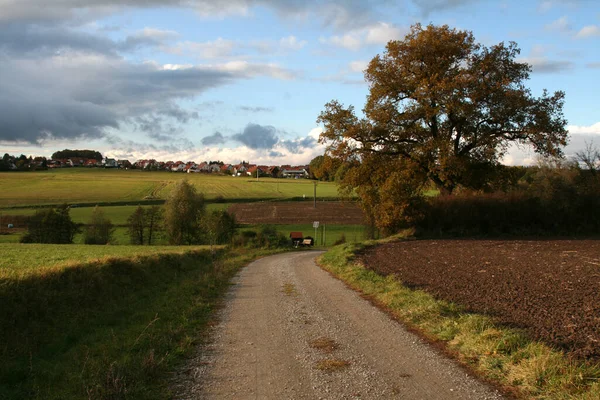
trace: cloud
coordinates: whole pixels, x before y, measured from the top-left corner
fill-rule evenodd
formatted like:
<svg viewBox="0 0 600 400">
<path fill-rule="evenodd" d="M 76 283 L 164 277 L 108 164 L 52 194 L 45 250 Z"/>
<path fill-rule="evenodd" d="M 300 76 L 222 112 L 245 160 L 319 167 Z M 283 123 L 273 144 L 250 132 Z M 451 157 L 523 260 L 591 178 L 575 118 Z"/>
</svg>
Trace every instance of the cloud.
<svg viewBox="0 0 600 400">
<path fill-rule="evenodd" d="M 368 45 L 381 45 L 386 44 L 391 40 L 395 40 L 402 39 L 406 30 L 391 24 L 382 22 L 378 22 L 367 26 L 354 29 L 343 35 L 336 35 L 329 37 L 322 37 L 319 39 L 320 43 L 333 46 L 340 47 L 353 51 L 357 51 Z"/>
<path fill-rule="evenodd" d="M 551 31 L 564 32 L 562 33 L 570 32 L 572 29 L 571 25 L 568 20 L 567 16 L 562 16 L 562 17 L 546 25 L 545 28 L 546 30 Z"/>
<path fill-rule="evenodd" d="M 247 125 L 241 133 L 236 134 L 231 137 L 232 139 L 241 143 L 251 149 L 271 149 L 279 140 L 277 134 L 278 133 L 277 129 L 272 126 L 263 126 L 251 123 Z"/>
<path fill-rule="evenodd" d="M 583 27 L 580 31 L 579 29 L 578 33 L 574 36 L 580 39 L 598 36 L 600 36 L 600 27 L 596 25 L 591 25 Z"/>
<path fill-rule="evenodd" d="M 184 110 L 175 105 L 178 100 L 192 98 L 211 89 L 239 80 L 262 76 L 290 79 L 294 75 L 283 68 L 270 64 L 234 63 L 189 66 L 165 65 L 154 63 L 134 63 L 113 56 L 66 51 L 52 57 L 38 58 L 0 56 L 0 76 L 7 79 L 0 80 L 0 140 L 36 143 L 47 137 L 62 138 L 103 137 L 105 128 L 118 128 L 121 123 L 140 116 L 151 122 L 153 117 L 169 118 L 181 124 L 198 117 L 196 113 Z"/>
<path fill-rule="evenodd" d="M 248 58 L 251 53 L 262 55 L 284 54 L 293 51 L 301 50 L 308 42 L 304 40 L 299 40 L 294 36 L 290 36 L 275 40 L 261 40 L 245 41 L 224 39 L 220 37 L 213 41 L 199 42 L 185 41 L 170 47 L 166 47 L 165 50 L 173 54 L 181 54 L 192 55 L 200 58 L 207 59 Z"/>
<path fill-rule="evenodd" d="M 436 11 L 440 11 L 462 7 L 477 2 L 477 0 L 413 0 L 414 5 L 418 7 L 424 15 L 428 15 Z"/>
<path fill-rule="evenodd" d="M 256 113 L 265 112 L 273 112 L 274 110 L 274 108 L 270 107 L 263 107 L 257 106 L 259 107 L 244 106 L 240 106 L 239 109 L 246 112 Z"/>
<path fill-rule="evenodd" d="M 221 133 L 217 131 L 215 133 L 209 136 L 202 138 L 201 143 L 206 146 L 217 145 L 225 143 L 225 142 L 227 138 Z"/>
<path fill-rule="evenodd" d="M 297 154 L 304 153 L 305 149 L 312 148 L 318 143 L 313 137 L 307 136 L 307 137 L 291 140 L 282 140 L 279 144 L 293 154 Z"/>
<path fill-rule="evenodd" d="M 349 63 L 349 65 L 350 71 L 354 72 L 358 72 L 362 73 L 367 67 L 369 63 L 368 61 L 360 60 L 356 61 L 353 61 Z"/>
<path fill-rule="evenodd" d="M 594 62 L 592 63 L 587 63 L 586 66 L 588 68 L 596 69 L 600 68 L 600 62 Z"/>
<path fill-rule="evenodd" d="M 568 125 L 570 126 L 566 127 L 570 134 L 589 134 L 600 135 L 600 122 L 599 122 L 589 126 Z"/>
<path fill-rule="evenodd" d="M 472 0 L 408 0 L 398 6 L 390 0 L 332 0 L 325 2 L 321 0 L 230 0 L 226 1 L 202 0 L 76 0 L 55 1 L 51 6 L 40 7 L 39 0 L 0 0 L 0 21 L 9 21 L 46 23 L 56 23 L 67 21 L 82 25 L 94 20 L 115 14 L 127 9 L 181 8 L 195 11 L 200 16 L 206 18 L 222 18 L 229 15 L 252 16 L 255 8 L 269 8 L 281 16 L 301 20 L 316 19 L 326 26 L 330 26 L 337 30 L 346 30 L 370 24 L 384 16 L 381 10 L 382 6 L 395 6 L 399 8 L 411 3 L 421 15 L 428 15 L 438 11 L 461 7 L 476 2 Z"/>
<path fill-rule="evenodd" d="M 555 73 L 567 71 L 573 69 L 575 65 L 572 61 L 558 60 L 551 60 L 547 58 L 543 57 L 530 57 L 528 58 L 523 58 L 519 59 L 519 62 L 525 62 L 531 65 L 532 69 L 534 73 Z"/>
<path fill-rule="evenodd" d="M 567 158 L 573 157 L 575 153 L 584 149 L 587 143 L 592 143 L 596 145 L 600 145 L 600 122 L 587 126 L 570 125 L 566 128 L 569 132 L 569 143 L 564 149 L 564 153 Z M 537 155 L 530 146 L 526 146 L 522 145 L 518 146 L 513 144 L 501 162 L 508 165 L 531 165 L 535 163 Z"/>
</svg>

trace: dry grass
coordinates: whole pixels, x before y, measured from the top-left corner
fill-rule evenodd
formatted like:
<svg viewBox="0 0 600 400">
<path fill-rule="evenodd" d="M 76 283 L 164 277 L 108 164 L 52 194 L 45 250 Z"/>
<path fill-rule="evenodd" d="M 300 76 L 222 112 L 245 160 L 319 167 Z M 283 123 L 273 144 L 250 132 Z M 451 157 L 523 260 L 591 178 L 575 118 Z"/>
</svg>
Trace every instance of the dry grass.
<svg viewBox="0 0 600 400">
<path fill-rule="evenodd" d="M 310 347 L 318 350 L 324 353 L 331 353 L 339 348 L 339 346 L 334 340 L 325 337 L 321 337 L 313 340 L 309 343 Z"/>
<path fill-rule="evenodd" d="M 344 360 L 336 359 L 326 359 L 320 361 L 316 364 L 315 368 L 321 371 L 328 372 L 334 372 L 342 370 L 350 366 L 350 362 Z"/>
<path fill-rule="evenodd" d="M 287 296 L 294 296 L 294 297 L 298 295 L 298 293 L 294 284 L 290 283 L 285 283 L 283 286 L 282 292 Z"/>
</svg>

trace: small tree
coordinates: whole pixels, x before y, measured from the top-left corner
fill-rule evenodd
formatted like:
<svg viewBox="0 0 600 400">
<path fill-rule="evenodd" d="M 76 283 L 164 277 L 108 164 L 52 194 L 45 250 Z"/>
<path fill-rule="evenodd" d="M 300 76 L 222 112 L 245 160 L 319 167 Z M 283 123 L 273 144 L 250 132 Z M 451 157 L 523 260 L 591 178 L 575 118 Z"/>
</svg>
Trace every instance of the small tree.
<svg viewBox="0 0 600 400">
<path fill-rule="evenodd" d="M 201 193 L 197 193 L 197 189 L 186 180 L 182 180 L 173 191 L 167 200 L 164 206 L 164 225 L 166 233 L 170 243 L 176 245 L 197 243 L 200 239 L 200 224 L 205 210 L 204 197 Z"/>
<path fill-rule="evenodd" d="M 236 223 L 235 216 L 223 210 L 218 210 L 206 215 L 203 219 L 202 225 L 209 244 L 212 246 L 218 244 L 226 244 L 230 243 L 235 233 Z"/>
<path fill-rule="evenodd" d="M 156 231 L 160 230 L 160 225 L 163 213 L 162 214 L 162 209 L 158 206 L 153 206 L 145 210 L 145 220 L 147 231 L 146 237 L 148 245 L 152 245 L 153 239 L 154 241 Z"/>
<path fill-rule="evenodd" d="M 89 222 L 84 233 L 84 244 L 107 244 L 111 241 L 114 230 L 113 225 L 109 218 L 107 218 L 103 210 L 97 206 L 96 206 L 93 211 Z"/>
<path fill-rule="evenodd" d="M 156 235 L 156 231 L 160 229 L 160 223 L 162 215 L 162 210 L 159 206 L 155 206 L 145 209 L 140 206 L 138 206 L 134 212 L 130 216 L 127 221 L 128 225 L 128 232 L 131 244 L 142 245 L 146 243 L 151 246 Z"/>
<path fill-rule="evenodd" d="M 65 204 L 56 208 L 52 208 L 38 211 L 30 219 L 28 223 L 28 232 L 21 240 L 21 242 L 28 243 L 41 243 L 64 244 L 68 244 L 72 243 L 75 235 L 78 231 L 78 227 L 71 219 L 69 213 L 69 207 Z"/>
<path fill-rule="evenodd" d="M 128 232 L 130 239 L 131 244 L 138 245 L 144 245 L 145 229 L 145 213 L 144 209 L 139 205 L 135 210 L 129 217 L 127 220 L 128 228 Z"/>
</svg>

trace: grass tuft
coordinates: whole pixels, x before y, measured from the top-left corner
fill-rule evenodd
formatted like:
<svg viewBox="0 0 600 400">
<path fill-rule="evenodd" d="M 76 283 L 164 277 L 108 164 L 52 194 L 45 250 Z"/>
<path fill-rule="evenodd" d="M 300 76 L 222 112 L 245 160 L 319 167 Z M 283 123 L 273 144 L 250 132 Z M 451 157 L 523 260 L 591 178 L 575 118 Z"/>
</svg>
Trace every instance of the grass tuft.
<svg viewBox="0 0 600 400">
<path fill-rule="evenodd" d="M 331 353 L 338 349 L 339 345 L 333 340 L 325 337 L 321 337 L 313 340 L 309 343 L 310 347 L 318 350 L 324 353 Z"/>
<path fill-rule="evenodd" d="M 350 366 L 350 362 L 344 360 L 336 359 L 326 359 L 320 361 L 316 363 L 315 368 L 321 371 L 330 373 L 338 371 L 345 369 Z"/>
</svg>

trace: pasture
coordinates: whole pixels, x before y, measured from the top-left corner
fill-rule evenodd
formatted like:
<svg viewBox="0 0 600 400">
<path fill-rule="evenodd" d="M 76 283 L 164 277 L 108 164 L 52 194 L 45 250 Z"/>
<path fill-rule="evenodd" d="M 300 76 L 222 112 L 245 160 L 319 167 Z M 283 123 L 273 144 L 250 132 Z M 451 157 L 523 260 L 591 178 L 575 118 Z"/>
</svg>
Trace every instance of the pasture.
<svg viewBox="0 0 600 400">
<path fill-rule="evenodd" d="M 100 261 L 107 258 L 130 258 L 142 255 L 146 256 L 158 254 L 182 254 L 187 252 L 196 251 L 207 248 L 207 246 L 99 246 L 72 244 L 59 245 L 7 243 L 0 243 L 0 252 L 3 256 L 0 260 L 0 277 L 13 274 L 22 275 L 58 266 L 63 267 L 70 264 Z"/>
<path fill-rule="evenodd" d="M 258 180 L 248 177 L 235 177 L 218 175 L 173 173 L 164 171 L 152 172 L 137 170 L 90 169 L 82 168 L 66 168 L 46 171 L 18 173 L 4 172 L 0 173 L 0 208 L 54 205 L 63 203 L 85 205 L 116 203 L 120 205 L 136 205 L 140 202 L 166 199 L 170 192 L 180 180 L 186 179 L 205 195 L 207 201 L 222 198 L 226 201 L 283 200 L 296 199 L 304 197 L 310 198 L 313 194 L 313 181 L 305 179 L 286 179 L 262 178 Z M 317 198 L 333 198 L 338 196 L 336 184 L 327 182 L 319 182 L 317 186 Z"/>
</svg>

